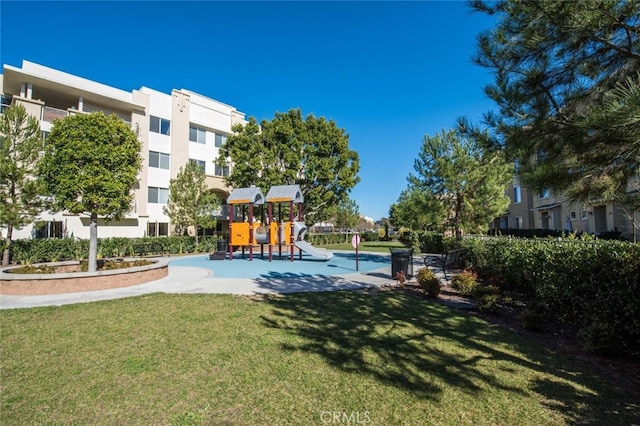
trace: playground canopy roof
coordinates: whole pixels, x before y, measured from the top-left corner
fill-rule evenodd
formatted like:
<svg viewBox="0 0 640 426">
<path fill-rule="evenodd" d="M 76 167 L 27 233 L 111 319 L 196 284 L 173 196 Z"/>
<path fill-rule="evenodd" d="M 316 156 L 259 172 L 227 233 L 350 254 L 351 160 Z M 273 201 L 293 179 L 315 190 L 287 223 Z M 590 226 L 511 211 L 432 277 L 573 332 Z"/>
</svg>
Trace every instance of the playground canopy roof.
<svg viewBox="0 0 640 426">
<path fill-rule="evenodd" d="M 248 204 L 252 203 L 258 205 L 264 204 L 264 196 L 259 187 L 253 187 L 249 188 L 239 188 L 232 190 L 232 191 L 227 199 L 227 204 Z"/>
<path fill-rule="evenodd" d="M 292 201 L 295 203 L 303 203 L 304 199 L 303 198 L 301 189 L 299 185 L 283 185 L 279 186 L 275 186 L 271 187 L 268 193 L 266 198 L 267 202 L 288 202 Z"/>
</svg>

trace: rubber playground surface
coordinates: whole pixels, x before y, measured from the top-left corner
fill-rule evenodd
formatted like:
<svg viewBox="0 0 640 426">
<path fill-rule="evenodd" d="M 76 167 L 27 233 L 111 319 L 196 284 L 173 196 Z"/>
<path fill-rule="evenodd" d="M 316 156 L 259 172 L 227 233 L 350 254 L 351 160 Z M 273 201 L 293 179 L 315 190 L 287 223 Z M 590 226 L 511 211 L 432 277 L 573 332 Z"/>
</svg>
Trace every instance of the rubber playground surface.
<svg viewBox="0 0 640 426">
<path fill-rule="evenodd" d="M 275 252 L 272 262 L 260 258 L 260 253 L 254 253 L 253 261 L 249 261 L 247 252 L 243 260 L 238 252 L 233 260 L 209 260 L 208 255 L 198 255 L 175 258 L 163 258 L 169 262 L 168 276 L 159 280 L 129 287 L 104 290 L 50 295 L 20 296 L 0 295 L 0 309 L 27 308 L 45 306 L 55 306 L 139 296 L 158 292 L 181 294 L 232 294 L 245 295 L 268 294 L 283 294 L 301 292 L 318 292 L 389 286 L 395 283 L 391 276 L 391 256 L 378 253 L 359 253 L 358 269 L 356 272 L 355 253 L 335 251 L 331 261 L 311 260 L 299 260 L 297 255 L 292 263 L 288 257 L 280 259 Z"/>
<path fill-rule="evenodd" d="M 210 260 L 208 255 L 201 255 L 191 256 L 170 260 L 169 267 L 194 267 L 212 270 L 212 277 L 239 278 L 248 278 L 253 279 L 280 276 L 298 277 L 309 276 L 319 277 L 340 275 L 361 272 L 368 272 L 390 266 L 390 256 L 381 254 L 361 253 L 358 256 L 357 266 L 355 253 L 346 253 L 336 252 L 329 261 L 319 260 L 307 255 L 303 254 L 301 260 L 297 253 L 292 263 L 289 253 L 283 252 L 281 257 L 277 251 L 272 256 L 272 262 L 265 251 L 263 259 L 260 252 L 254 252 L 252 261 L 247 250 L 242 258 L 242 253 L 235 252 L 233 260 Z"/>
</svg>

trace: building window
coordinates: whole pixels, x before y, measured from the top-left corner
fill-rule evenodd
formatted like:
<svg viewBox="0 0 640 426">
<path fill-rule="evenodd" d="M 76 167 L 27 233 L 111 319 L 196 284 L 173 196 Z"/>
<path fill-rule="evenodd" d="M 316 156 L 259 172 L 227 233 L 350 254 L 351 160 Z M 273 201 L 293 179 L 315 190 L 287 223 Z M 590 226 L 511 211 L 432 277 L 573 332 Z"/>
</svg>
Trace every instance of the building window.
<svg viewBox="0 0 640 426">
<path fill-rule="evenodd" d="M 169 195 L 169 189 L 165 188 L 152 187 L 148 187 L 148 202 L 156 204 L 167 204 Z"/>
<path fill-rule="evenodd" d="M 549 191 L 550 190 L 546 189 L 539 193 L 539 198 L 541 199 L 545 199 L 549 198 Z"/>
<path fill-rule="evenodd" d="M 39 221 L 34 224 L 35 236 L 36 239 L 59 238 L 63 238 L 63 223 L 56 221 L 49 221 L 47 222 L 43 221 Z"/>
<path fill-rule="evenodd" d="M 169 170 L 170 168 L 170 154 L 163 153 L 154 151 L 149 151 L 149 167 L 158 168 Z"/>
<path fill-rule="evenodd" d="M 164 222 L 148 222 L 147 234 L 149 237 L 164 236 L 168 236 L 169 223 Z"/>
<path fill-rule="evenodd" d="M 513 201 L 516 205 L 517 204 L 521 203 L 521 188 L 518 186 L 517 186 L 513 188 L 514 193 L 513 194 Z"/>
<path fill-rule="evenodd" d="M 2 95 L 4 96 L 0 96 L 0 113 L 4 113 L 5 110 L 11 106 L 12 101 L 12 97 Z"/>
<path fill-rule="evenodd" d="M 504 216 L 500 218 L 500 222 L 499 225 L 500 229 L 507 229 L 508 227 L 508 217 Z"/>
<path fill-rule="evenodd" d="M 170 120 L 168 120 L 153 116 L 150 116 L 150 131 L 153 132 L 162 134 L 166 135 L 170 135 Z"/>
<path fill-rule="evenodd" d="M 523 220 L 522 217 L 517 216 L 516 218 L 515 216 L 515 223 L 514 225 L 515 229 L 522 229 L 523 224 Z"/>
<path fill-rule="evenodd" d="M 219 134 L 215 134 L 215 147 L 221 147 L 226 141 L 226 136 L 221 135 Z"/>
<path fill-rule="evenodd" d="M 217 164 L 216 163 L 215 170 L 215 176 L 229 176 L 229 166 L 225 166 L 223 167 Z"/>
<path fill-rule="evenodd" d="M 570 220 L 574 221 L 577 220 L 577 215 L 576 211 L 570 211 Z"/>
<path fill-rule="evenodd" d="M 580 216 L 581 220 L 587 220 L 588 218 L 588 211 L 586 209 L 582 209 L 581 211 L 580 209 Z"/>
<path fill-rule="evenodd" d="M 206 142 L 206 131 L 202 129 L 195 127 L 190 127 L 189 132 L 189 140 L 196 143 L 205 144 Z"/>
<path fill-rule="evenodd" d="M 206 164 L 204 160 L 189 159 L 189 163 L 194 165 L 199 168 L 202 172 L 205 172 L 206 168 Z"/>
</svg>

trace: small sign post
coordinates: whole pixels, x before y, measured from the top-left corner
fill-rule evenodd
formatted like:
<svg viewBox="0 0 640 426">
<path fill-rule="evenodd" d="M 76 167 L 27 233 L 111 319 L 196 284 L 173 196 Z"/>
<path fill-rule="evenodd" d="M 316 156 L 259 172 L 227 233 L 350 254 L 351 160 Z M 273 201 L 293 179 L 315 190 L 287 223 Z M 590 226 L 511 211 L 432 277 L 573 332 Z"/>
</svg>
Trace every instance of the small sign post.
<svg viewBox="0 0 640 426">
<path fill-rule="evenodd" d="M 356 252 L 356 271 L 360 270 L 359 269 L 358 260 L 358 247 L 360 242 L 360 238 L 359 234 L 355 234 L 352 238 L 351 245 L 355 248 Z"/>
</svg>

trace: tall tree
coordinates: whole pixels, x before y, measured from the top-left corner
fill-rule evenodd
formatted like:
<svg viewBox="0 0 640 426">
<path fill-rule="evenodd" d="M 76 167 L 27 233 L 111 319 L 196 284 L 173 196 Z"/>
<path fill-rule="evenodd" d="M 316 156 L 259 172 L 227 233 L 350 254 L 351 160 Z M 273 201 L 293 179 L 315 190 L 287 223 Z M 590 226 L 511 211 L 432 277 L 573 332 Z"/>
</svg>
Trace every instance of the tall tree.
<svg viewBox="0 0 640 426">
<path fill-rule="evenodd" d="M 272 185 L 299 184 L 305 197 L 303 206 L 305 221 L 309 224 L 326 220 L 334 216 L 338 205 L 348 197 L 349 192 L 359 181 L 359 158 L 357 153 L 349 149 L 348 136 L 343 129 L 338 128 L 335 122 L 322 117 L 318 118 L 310 114 L 303 119 L 301 109 L 292 109 L 285 113 L 276 113 L 273 119 L 269 121 L 265 120 L 259 125 L 252 116 L 245 126 L 237 125 L 233 129 L 235 134 L 229 137 L 220 150 L 216 163 L 225 165 L 231 163 L 233 167 L 229 176 L 224 179 L 227 184 L 234 187 L 243 187 L 258 186 L 266 193 Z"/>
<path fill-rule="evenodd" d="M 345 234 L 348 242 L 348 231 L 356 227 L 358 223 L 358 220 L 360 215 L 358 206 L 356 202 L 349 198 L 341 202 L 338 206 L 337 211 L 335 217 L 335 226 L 338 228 L 343 229 L 347 231 Z"/>
<path fill-rule="evenodd" d="M 45 147 L 45 153 L 40 165 L 40 175 L 46 184 L 47 192 L 53 195 L 54 209 L 64 210 L 76 215 L 84 213 L 90 216 L 90 237 L 88 271 L 95 271 L 97 264 L 97 236 L 98 216 L 108 220 L 118 220 L 131 210 L 134 197 L 133 188 L 137 181 L 142 162 L 140 155 L 141 145 L 136 135 L 123 120 L 114 114 L 108 116 L 101 112 L 95 112 L 90 114 L 80 114 L 66 117 L 60 120 L 55 120 Z"/>
<path fill-rule="evenodd" d="M 396 202 L 390 208 L 389 213 L 391 222 L 397 227 L 405 227 L 414 230 L 443 230 L 443 217 L 446 217 L 447 212 L 442 210 L 443 206 L 438 202 L 434 202 L 435 199 L 427 197 L 425 192 L 420 188 L 410 184 L 407 188 L 402 191 Z"/>
<path fill-rule="evenodd" d="M 480 35 L 476 62 L 494 72 L 495 80 L 485 91 L 498 104 L 498 111 L 487 114 L 487 122 L 495 131 L 494 144 L 505 149 L 511 158 L 519 158 L 522 178 L 527 185 L 537 190 L 548 188 L 569 195 L 573 200 L 615 199 L 625 192 L 629 180 L 638 175 L 640 164 L 640 147 L 637 136 L 640 123 L 637 118 L 631 121 L 631 111 L 638 111 L 638 100 L 630 89 L 623 97 L 619 109 L 622 114 L 600 115 L 599 111 L 610 110 L 607 105 L 622 81 L 627 88 L 638 87 L 638 71 L 640 67 L 640 2 L 623 0 L 591 0 L 578 2 L 525 0 L 521 1 L 500 0 L 495 2 L 472 1 L 475 10 L 498 16 L 498 23 L 495 28 Z"/>
<path fill-rule="evenodd" d="M 198 243 L 198 227 L 206 228 L 215 226 L 216 222 L 215 211 L 219 209 L 220 203 L 216 195 L 207 187 L 205 172 L 195 164 L 189 162 L 185 167 L 181 167 L 175 179 L 170 179 L 169 192 L 169 198 L 167 206 L 163 208 L 164 213 L 168 216 L 175 227 L 175 233 L 180 234 L 192 227 L 195 231 L 196 246 Z"/>
<path fill-rule="evenodd" d="M 435 210 L 443 215 L 441 222 L 445 223 L 453 229 L 456 237 L 460 237 L 463 230 L 467 232 L 476 232 L 486 230 L 490 221 L 501 214 L 508 208 L 509 200 L 504 193 L 511 178 L 511 168 L 504 159 L 504 154 L 498 151 L 492 152 L 484 150 L 475 139 L 465 138 L 459 131 L 449 130 L 433 137 L 425 135 L 420 153 L 414 164 L 415 174 L 410 174 L 408 180 L 411 188 L 422 190 L 427 205 L 435 206 Z"/>
<path fill-rule="evenodd" d="M 41 182 L 36 177 L 36 168 L 39 160 L 42 147 L 42 134 L 37 120 L 28 114 L 23 105 L 13 105 L 6 109 L 0 117 L 0 226 L 6 227 L 6 232 L 2 265 L 8 265 L 10 258 L 10 251 L 14 229 L 30 224 L 43 209 L 42 187 Z"/>
</svg>

